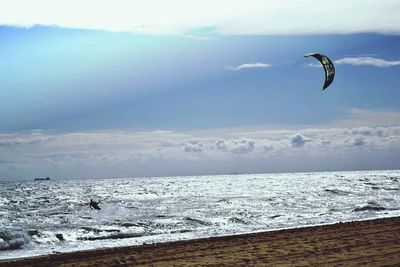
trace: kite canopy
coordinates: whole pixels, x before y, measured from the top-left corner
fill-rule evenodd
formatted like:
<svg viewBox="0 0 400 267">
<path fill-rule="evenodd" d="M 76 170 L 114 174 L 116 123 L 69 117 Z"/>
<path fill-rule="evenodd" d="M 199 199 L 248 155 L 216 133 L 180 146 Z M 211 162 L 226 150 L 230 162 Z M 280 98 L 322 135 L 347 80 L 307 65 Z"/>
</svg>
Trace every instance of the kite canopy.
<svg viewBox="0 0 400 267">
<path fill-rule="evenodd" d="M 335 74 L 335 69 L 333 64 L 331 60 L 326 56 L 322 54 L 316 53 L 312 53 L 310 54 L 305 54 L 304 57 L 313 57 L 320 61 L 324 69 L 325 73 L 325 80 L 324 85 L 322 90 L 325 90 L 333 81 Z"/>
</svg>

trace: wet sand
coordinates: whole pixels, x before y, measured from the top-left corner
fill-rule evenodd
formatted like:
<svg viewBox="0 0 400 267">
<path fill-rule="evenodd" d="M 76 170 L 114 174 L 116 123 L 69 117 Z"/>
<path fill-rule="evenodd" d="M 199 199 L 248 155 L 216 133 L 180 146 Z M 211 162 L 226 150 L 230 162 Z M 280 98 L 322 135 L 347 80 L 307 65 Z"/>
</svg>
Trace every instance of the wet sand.
<svg viewBox="0 0 400 267">
<path fill-rule="evenodd" d="M 232 236 L 136 246 L 75 252 L 4 261 L 0 261 L 0 266 L 123 266 L 185 266 L 189 265 L 210 266 L 334 266 L 342 265 L 351 266 L 380 266 L 384 265 L 395 266 L 400 266 L 400 217 L 357 222 L 341 223 L 330 225 L 301 228 Z"/>
</svg>

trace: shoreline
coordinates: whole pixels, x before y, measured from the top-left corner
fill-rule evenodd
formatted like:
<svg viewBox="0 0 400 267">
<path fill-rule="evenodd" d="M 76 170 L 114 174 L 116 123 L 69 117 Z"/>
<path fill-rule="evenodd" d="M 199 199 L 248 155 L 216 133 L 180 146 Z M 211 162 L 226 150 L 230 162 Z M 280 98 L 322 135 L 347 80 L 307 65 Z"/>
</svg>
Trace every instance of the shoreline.
<svg viewBox="0 0 400 267">
<path fill-rule="evenodd" d="M 243 234 L 159 243 L 122 247 L 98 249 L 4 260 L 0 260 L 0 266 L 99 266 L 122 265 L 128 266 L 153 265 L 226 265 L 245 266 L 251 264 L 261 264 L 275 265 L 284 264 L 304 266 L 308 265 L 323 264 L 333 265 L 341 263 L 348 263 L 353 265 L 373 263 L 375 265 L 387 265 L 400 264 L 400 217 L 390 217 L 377 219 L 286 229 Z"/>
</svg>

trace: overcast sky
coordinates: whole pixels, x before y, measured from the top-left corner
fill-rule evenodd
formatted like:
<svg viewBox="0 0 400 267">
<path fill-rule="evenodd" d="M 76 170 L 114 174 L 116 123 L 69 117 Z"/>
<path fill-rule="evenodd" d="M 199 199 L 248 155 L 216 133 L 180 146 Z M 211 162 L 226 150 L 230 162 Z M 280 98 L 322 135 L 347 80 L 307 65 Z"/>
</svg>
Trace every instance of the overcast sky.
<svg viewBox="0 0 400 267">
<path fill-rule="evenodd" d="M 400 1 L 248 1 L 244 2 L 220 1 L 47 1 L 0 0 L 0 152 L 0 180 L 19 179 L 47 176 L 58 178 L 95 177 L 117 177 L 235 173 L 385 169 L 400 169 Z M 324 75 L 317 61 L 302 55 L 312 52 L 320 52 L 330 57 L 336 66 L 336 78 L 327 90 L 321 91 Z"/>
</svg>

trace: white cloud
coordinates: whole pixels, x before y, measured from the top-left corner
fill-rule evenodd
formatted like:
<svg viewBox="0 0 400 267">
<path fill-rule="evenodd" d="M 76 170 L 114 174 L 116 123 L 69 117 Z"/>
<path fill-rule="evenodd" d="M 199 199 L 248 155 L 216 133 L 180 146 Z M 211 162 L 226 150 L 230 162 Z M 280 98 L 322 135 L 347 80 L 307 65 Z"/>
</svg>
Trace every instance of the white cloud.
<svg viewBox="0 0 400 267">
<path fill-rule="evenodd" d="M 279 1 L 267 0 L 232 1 L 226 0 L 213 1 L 209 0 L 174 0 L 164 1 L 152 0 L 140 1 L 120 0 L 116 1 L 106 0 L 87 0 L 83 1 L 75 0 L 37 0 L 33 1 L 17 0 L 2 0 L 0 10 L 0 24 L 13 25 L 28 27 L 35 25 L 51 25 L 74 28 L 99 29 L 114 31 L 129 31 L 154 34 L 184 34 L 193 30 L 206 27 L 215 28 L 215 32 L 222 34 L 329 34 L 336 33 L 343 34 L 361 32 L 400 33 L 400 5 L 398 0 L 377 1 L 373 0 L 326 1 L 312 0 L 283 0 Z"/>
<path fill-rule="evenodd" d="M 203 148 L 202 149 L 203 145 L 202 143 L 194 142 L 188 142 L 183 144 L 184 150 L 186 152 L 196 152 L 194 153 L 202 152 Z"/>
<path fill-rule="evenodd" d="M 318 68 L 322 68 L 322 65 L 319 63 L 309 63 L 305 65 L 308 67 Z"/>
<path fill-rule="evenodd" d="M 371 162 L 380 168 L 388 167 L 400 169 L 400 126 L 388 126 L 384 127 L 310 128 L 291 130 L 256 129 L 252 130 L 240 129 L 221 130 L 220 132 L 173 132 L 167 131 L 145 132 L 126 132 L 122 131 L 57 134 L 49 132 L 37 132 L 18 134 L 0 134 L 0 150 L 0 179 L 24 175 L 29 177 L 55 175 L 59 177 L 106 176 L 159 175 L 199 174 L 207 172 L 214 173 L 228 173 L 232 171 L 239 172 L 308 170 L 313 169 L 342 169 L 345 163 L 350 168 L 369 168 Z M 355 158 L 360 165 L 350 165 Z"/>
<path fill-rule="evenodd" d="M 307 138 L 300 134 L 296 134 L 298 135 L 293 136 L 290 142 L 291 142 L 292 146 L 295 147 L 303 147 L 306 143 L 311 141 L 311 140 Z"/>
<path fill-rule="evenodd" d="M 336 65 L 337 64 L 345 64 L 359 66 L 371 66 L 384 68 L 385 67 L 399 66 L 400 64 L 400 60 L 396 60 L 390 61 L 378 58 L 370 57 L 346 57 L 341 59 L 335 60 Z"/>
<path fill-rule="evenodd" d="M 366 144 L 366 138 L 362 136 L 358 137 L 356 137 L 353 142 L 353 145 L 356 146 L 362 146 Z"/>
<path fill-rule="evenodd" d="M 230 70 L 237 70 L 253 68 L 265 68 L 272 67 L 272 65 L 271 64 L 263 63 L 245 63 L 247 64 L 243 64 L 236 66 L 225 66 L 225 69 Z"/>
<path fill-rule="evenodd" d="M 254 151 L 256 147 L 255 148 L 256 143 L 255 140 L 254 140 L 247 138 L 232 138 L 228 139 L 220 139 L 216 140 L 215 145 L 215 149 L 226 152 L 236 154 L 243 154 L 248 153 Z M 211 147 L 214 149 L 213 145 Z"/>
</svg>

